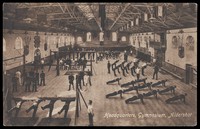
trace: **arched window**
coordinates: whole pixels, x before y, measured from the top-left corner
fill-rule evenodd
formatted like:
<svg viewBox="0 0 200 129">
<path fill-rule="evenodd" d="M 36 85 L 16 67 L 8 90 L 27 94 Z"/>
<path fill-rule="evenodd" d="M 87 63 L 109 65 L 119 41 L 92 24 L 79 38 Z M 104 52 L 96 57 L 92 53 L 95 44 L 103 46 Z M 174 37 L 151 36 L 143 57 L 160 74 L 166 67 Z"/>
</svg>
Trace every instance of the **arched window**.
<svg viewBox="0 0 200 129">
<path fill-rule="evenodd" d="M 45 36 L 45 39 L 44 48 L 45 52 L 48 48 L 49 46 L 49 38 L 46 34 Z"/>
<path fill-rule="evenodd" d="M 126 36 L 122 36 L 121 41 L 126 41 Z"/>
<path fill-rule="evenodd" d="M 71 43 L 73 46 L 75 42 L 74 37 L 75 36 L 71 36 Z"/>
<path fill-rule="evenodd" d="M 21 37 L 17 37 L 15 41 L 15 49 L 23 49 L 23 42 Z"/>
<path fill-rule="evenodd" d="M 58 37 L 57 41 L 59 45 L 60 47 L 61 45 L 61 37 Z"/>
<path fill-rule="evenodd" d="M 34 52 L 34 63 L 36 64 L 40 64 L 41 56 L 41 54 L 40 49 L 36 49 Z"/>
<path fill-rule="evenodd" d="M 77 43 L 82 43 L 83 41 L 82 42 L 82 37 L 78 36 L 77 39 Z"/>
<path fill-rule="evenodd" d="M 61 46 L 64 46 L 64 41 L 65 43 L 63 35 L 61 38 Z"/>
<path fill-rule="evenodd" d="M 4 38 L 3 39 L 3 52 L 7 51 L 6 50 L 6 42 Z"/>
<path fill-rule="evenodd" d="M 99 41 L 104 41 L 104 34 L 105 33 L 101 32 L 99 34 Z"/>
<path fill-rule="evenodd" d="M 87 36 L 86 40 L 87 42 L 91 42 L 91 32 L 87 32 Z"/>
<path fill-rule="evenodd" d="M 177 36 L 173 36 L 172 39 L 172 48 L 175 48 L 175 50 L 178 46 L 178 40 Z"/>
<path fill-rule="evenodd" d="M 112 41 L 117 41 L 117 33 L 116 32 L 112 32 Z"/>
<path fill-rule="evenodd" d="M 193 51 L 194 49 L 194 38 L 192 36 L 188 36 L 186 39 L 186 49 L 189 50 Z"/>
<path fill-rule="evenodd" d="M 67 45 L 71 44 L 70 43 L 70 35 L 68 33 L 67 38 Z"/>
</svg>

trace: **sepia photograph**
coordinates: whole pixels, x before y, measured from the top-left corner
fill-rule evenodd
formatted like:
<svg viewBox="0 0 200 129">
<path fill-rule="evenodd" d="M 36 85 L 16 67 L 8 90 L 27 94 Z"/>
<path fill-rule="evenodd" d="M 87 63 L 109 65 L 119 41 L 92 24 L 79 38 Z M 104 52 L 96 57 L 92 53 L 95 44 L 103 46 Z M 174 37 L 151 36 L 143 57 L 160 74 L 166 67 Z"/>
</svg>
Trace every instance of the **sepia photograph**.
<svg viewBox="0 0 200 129">
<path fill-rule="evenodd" d="M 2 78 L 3 114 L 3 126 L 96 126 L 111 126 L 115 127 L 124 126 L 134 127 L 135 126 L 197 126 L 197 3 L 166 3 L 114 2 L 104 2 L 100 3 L 96 2 L 74 2 L 70 3 L 64 2 L 43 2 L 36 3 L 30 2 L 18 3 L 2 3 L 3 42 L 2 51 L 3 57 L 2 62 L 3 74 Z"/>
</svg>

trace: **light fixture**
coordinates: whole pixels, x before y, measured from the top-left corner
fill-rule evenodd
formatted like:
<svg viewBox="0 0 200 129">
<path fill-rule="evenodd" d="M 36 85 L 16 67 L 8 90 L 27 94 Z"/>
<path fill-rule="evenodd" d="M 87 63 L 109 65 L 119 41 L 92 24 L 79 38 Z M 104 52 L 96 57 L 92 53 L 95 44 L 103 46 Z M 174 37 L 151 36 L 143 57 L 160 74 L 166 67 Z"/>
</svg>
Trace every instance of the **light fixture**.
<svg viewBox="0 0 200 129">
<path fill-rule="evenodd" d="M 154 8 L 150 8 L 150 16 L 149 20 L 151 23 L 156 19 L 155 16 L 155 12 Z"/>
<path fill-rule="evenodd" d="M 157 19 L 155 18 L 151 15 L 151 18 L 150 16 L 149 20 L 151 23 L 155 21 L 153 20 Z"/>
</svg>

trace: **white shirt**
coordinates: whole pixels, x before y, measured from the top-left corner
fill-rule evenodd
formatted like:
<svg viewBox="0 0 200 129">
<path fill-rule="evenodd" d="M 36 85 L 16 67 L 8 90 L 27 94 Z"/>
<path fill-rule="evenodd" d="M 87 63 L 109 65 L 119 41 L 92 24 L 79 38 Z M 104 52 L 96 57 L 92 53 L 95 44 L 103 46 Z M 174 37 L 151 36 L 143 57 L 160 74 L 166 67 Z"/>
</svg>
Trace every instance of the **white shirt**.
<svg viewBox="0 0 200 129">
<path fill-rule="evenodd" d="M 133 62 L 137 62 L 137 59 L 135 58 L 134 57 Z"/>
<path fill-rule="evenodd" d="M 140 69 L 138 67 L 136 70 L 136 74 L 139 74 L 140 73 Z"/>
<path fill-rule="evenodd" d="M 19 78 L 21 77 L 21 72 L 19 71 L 16 72 L 16 77 Z"/>
<path fill-rule="evenodd" d="M 93 115 L 93 109 L 92 105 L 88 105 L 88 110 L 87 108 L 88 113 L 92 113 Z"/>
<path fill-rule="evenodd" d="M 22 102 L 21 101 L 17 103 L 16 108 L 19 108 Z"/>
<path fill-rule="evenodd" d="M 41 64 L 44 64 L 44 60 L 41 60 Z"/>
<path fill-rule="evenodd" d="M 63 62 L 61 59 L 59 63 L 62 64 Z"/>
<path fill-rule="evenodd" d="M 145 63 L 141 65 L 143 66 L 141 67 L 144 67 L 148 64 Z"/>
</svg>

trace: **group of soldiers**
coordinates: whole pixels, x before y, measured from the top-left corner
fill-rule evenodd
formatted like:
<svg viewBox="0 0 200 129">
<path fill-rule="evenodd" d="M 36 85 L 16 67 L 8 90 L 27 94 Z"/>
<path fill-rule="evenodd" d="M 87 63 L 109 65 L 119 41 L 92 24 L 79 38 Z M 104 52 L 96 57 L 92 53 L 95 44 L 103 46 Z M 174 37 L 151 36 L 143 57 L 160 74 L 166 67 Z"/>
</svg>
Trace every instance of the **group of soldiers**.
<svg viewBox="0 0 200 129">
<path fill-rule="evenodd" d="M 54 108 L 54 105 L 57 100 L 62 100 L 60 101 L 65 103 L 61 109 L 58 113 L 59 114 L 60 114 L 64 111 L 65 111 L 64 114 L 64 118 L 67 118 L 67 115 L 70 103 L 73 101 L 75 101 L 75 97 L 70 98 L 64 97 L 40 97 L 38 98 L 13 98 L 16 104 L 16 105 L 12 107 L 12 108 L 8 110 L 8 112 L 11 116 L 10 112 L 11 114 L 15 109 L 15 113 L 14 117 L 17 117 L 21 108 L 22 104 L 29 101 L 32 101 L 32 105 L 26 110 L 26 113 L 28 113 L 32 110 L 33 110 L 32 117 L 35 117 L 40 103 L 44 101 L 49 101 L 48 105 L 42 106 L 41 107 L 42 110 L 49 109 L 49 117 L 50 119 L 52 117 L 52 113 Z"/>
<path fill-rule="evenodd" d="M 25 75 L 23 79 L 23 84 L 22 81 L 21 74 L 20 72 L 20 77 L 17 71 L 16 73 L 15 73 L 12 78 L 12 84 L 13 92 L 17 92 L 19 90 L 17 90 L 19 86 L 23 86 L 21 85 L 25 86 L 25 92 L 31 92 L 31 85 L 32 87 L 32 92 L 37 92 L 37 87 L 43 85 L 43 86 L 47 85 L 45 83 L 45 74 L 42 70 L 40 74 L 37 70 L 35 71 L 31 69 L 29 72 L 25 73 Z"/>
<path fill-rule="evenodd" d="M 140 71 L 139 62 L 141 61 L 136 58 L 133 59 L 133 62 L 128 62 L 128 58 L 127 53 L 124 53 L 124 60 L 123 62 L 119 64 L 119 60 L 116 60 L 111 64 L 109 60 L 107 64 L 108 74 L 110 74 L 112 69 L 114 76 L 117 76 L 116 71 L 120 74 L 121 71 L 124 77 L 126 77 L 126 74 L 130 74 L 128 70 L 130 70 L 132 76 L 135 76 L 136 73 L 136 80 L 123 84 L 120 85 L 121 76 L 120 78 L 118 78 L 114 79 L 107 82 L 108 85 L 115 82 L 118 82 L 118 86 L 119 84 L 121 87 L 121 89 L 117 91 L 115 91 L 106 95 L 106 99 L 107 98 L 118 95 L 122 98 L 122 94 L 130 91 L 135 90 L 137 94 L 137 95 L 127 99 L 127 100 L 124 101 L 128 104 L 128 103 L 139 99 L 143 103 L 144 103 L 143 98 L 145 98 L 153 95 L 154 96 L 157 98 L 157 94 L 159 94 L 161 95 L 167 92 L 169 92 L 173 93 L 174 96 L 170 98 L 165 101 L 166 103 L 170 103 L 179 100 L 185 102 L 185 96 L 188 94 L 185 94 L 175 95 L 175 90 L 176 86 L 172 86 L 166 87 L 165 84 L 166 80 L 159 81 L 155 83 L 149 82 L 150 83 L 146 83 L 146 79 L 148 78 L 140 79 Z M 151 79 L 158 79 L 159 66 L 157 60 L 154 60 L 152 64 L 147 64 L 147 62 L 144 62 L 141 66 L 141 73 L 144 77 L 145 75 L 145 69 L 146 69 L 148 65 L 153 65 L 154 72 L 153 73 L 153 78 Z M 141 89 L 145 88 L 148 87 L 150 91 L 146 93 L 141 94 L 140 95 L 138 91 Z M 156 89 L 152 90 L 151 87 L 155 87 L 161 84 L 166 88 L 162 90 Z M 129 86 L 132 85 L 132 87 L 126 89 L 122 89 L 122 87 L 127 87 Z M 143 82 L 143 84 L 141 86 L 138 82 Z M 138 83 L 138 87 L 134 84 Z"/>
<path fill-rule="evenodd" d="M 30 71 L 26 74 L 24 85 L 25 85 L 25 90 L 26 92 L 30 92 L 31 91 L 30 88 L 32 85 L 32 92 L 35 91 L 33 92 L 37 92 L 37 87 L 39 86 L 43 86 L 41 85 L 45 86 L 46 85 L 45 82 L 45 74 L 42 70 L 40 74 L 38 71 L 34 71 L 32 70 Z"/>
<path fill-rule="evenodd" d="M 132 76 L 134 76 L 136 75 L 136 78 L 139 79 L 140 79 L 140 75 L 141 73 L 144 77 L 145 75 L 145 70 L 149 64 L 146 62 L 144 62 L 141 66 L 141 67 L 139 66 L 140 60 L 136 58 L 134 58 L 133 61 L 127 62 L 129 61 L 124 60 L 123 62 L 119 64 L 119 60 L 114 61 L 111 65 L 110 61 L 109 60 L 107 64 L 108 74 L 110 74 L 112 69 L 113 72 L 115 77 L 116 75 L 117 77 L 116 71 L 120 74 L 122 72 L 123 76 L 126 77 L 126 74 L 129 74 L 129 69 Z M 154 66 L 153 78 L 151 79 L 154 79 L 154 77 L 157 81 L 158 77 L 159 67 L 157 63 L 155 63 Z M 117 64 L 118 62 L 118 66 Z M 120 71 L 121 69 L 121 72 Z"/>
<path fill-rule="evenodd" d="M 173 94 L 173 97 L 170 98 L 164 101 L 168 103 L 166 104 L 175 102 L 179 100 L 185 103 L 185 97 L 187 96 L 186 92 L 185 94 L 181 94 L 177 95 L 175 93 L 176 86 L 170 86 L 166 87 L 165 82 L 166 84 L 167 80 L 162 80 L 154 83 L 150 82 L 146 83 L 147 78 L 137 80 L 126 83 L 120 85 L 119 80 L 120 82 L 121 78 L 117 78 L 107 82 L 108 85 L 115 82 L 118 82 L 118 86 L 119 84 L 121 87 L 121 89 L 117 91 L 111 92 L 113 93 L 108 93 L 106 96 L 106 98 L 112 97 L 113 96 L 120 95 L 120 98 L 122 98 L 122 95 L 125 93 L 135 90 L 137 94 L 132 97 L 125 100 L 126 105 L 127 104 L 134 101 L 139 100 L 144 104 L 144 100 L 143 99 L 147 97 L 154 96 L 155 96 L 156 100 L 158 98 L 158 94 L 161 95 L 165 94 L 169 92 Z M 140 90 L 145 88 L 147 88 L 151 91 L 144 93 L 140 94 L 139 91 Z M 152 87 L 156 87 L 159 86 L 165 87 L 165 88 L 161 90 L 159 89 L 152 89 Z M 126 89 L 122 89 L 122 87 L 128 88 Z M 143 82 L 141 86 L 140 82 Z M 136 85 L 137 84 L 139 85 Z M 129 87 L 130 86 L 132 87 Z"/>
<path fill-rule="evenodd" d="M 67 90 L 71 90 L 71 85 L 74 90 L 74 80 L 76 80 L 75 83 L 76 81 L 76 86 L 80 88 L 82 91 L 82 85 L 85 86 L 86 85 L 87 87 L 88 83 L 91 87 L 92 86 L 91 79 L 92 74 L 91 71 L 87 70 L 89 71 L 83 72 L 85 71 L 80 71 L 74 78 L 74 76 L 71 72 L 69 76 L 68 75 L 69 85 L 69 89 Z"/>
</svg>

